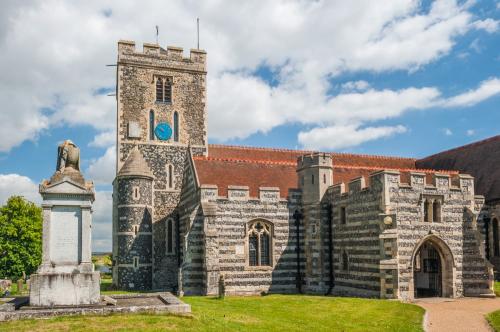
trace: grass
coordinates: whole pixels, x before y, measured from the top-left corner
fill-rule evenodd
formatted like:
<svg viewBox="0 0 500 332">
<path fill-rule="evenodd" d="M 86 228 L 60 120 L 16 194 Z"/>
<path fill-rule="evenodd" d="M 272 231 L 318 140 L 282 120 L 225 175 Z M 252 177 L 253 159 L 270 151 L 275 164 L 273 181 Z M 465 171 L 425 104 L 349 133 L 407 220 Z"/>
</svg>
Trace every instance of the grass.
<svg viewBox="0 0 500 332">
<path fill-rule="evenodd" d="M 496 296 L 499 297 L 500 295 L 500 282 L 496 281 L 494 283 L 494 291 Z"/>
<path fill-rule="evenodd" d="M 500 331 L 500 310 L 487 314 L 486 317 L 488 321 L 495 331 Z M 494 289 L 496 297 L 500 296 L 500 282 L 496 281 L 494 283 Z"/>
<path fill-rule="evenodd" d="M 495 311 L 486 315 L 486 318 L 492 327 L 495 331 L 500 331 L 500 310 L 496 311 Z"/>
<path fill-rule="evenodd" d="M 270 296 L 236 297 L 227 297 L 223 299 L 208 297 L 184 297 L 184 301 L 191 304 L 193 313 L 190 317 L 166 315 L 133 314 L 123 315 L 63 317 L 46 320 L 29 320 L 1 323 L 0 331 L 102 331 L 158 331 L 162 330 L 181 331 L 373 331 L 422 331 L 423 309 L 414 305 L 401 303 L 396 301 L 297 295 L 268 295 Z"/>
</svg>

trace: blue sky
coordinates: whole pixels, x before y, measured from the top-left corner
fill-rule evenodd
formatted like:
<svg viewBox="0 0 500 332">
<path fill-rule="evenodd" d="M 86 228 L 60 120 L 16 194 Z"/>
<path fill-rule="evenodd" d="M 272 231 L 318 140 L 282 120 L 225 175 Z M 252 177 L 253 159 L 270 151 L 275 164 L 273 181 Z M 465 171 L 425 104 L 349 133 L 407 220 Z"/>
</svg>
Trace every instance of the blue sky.
<svg viewBox="0 0 500 332">
<path fill-rule="evenodd" d="M 82 165 L 85 175 L 97 183 L 94 231 L 94 250 L 109 250 L 111 223 L 111 184 L 114 174 L 115 99 L 106 95 L 114 90 L 114 67 L 105 67 L 116 60 L 116 42 L 120 39 L 136 40 L 138 50 L 142 42 L 154 42 L 154 25 L 160 25 L 160 44 L 181 46 L 187 49 L 194 47 L 196 16 L 201 18 L 201 45 L 208 53 L 208 105 L 209 143 L 324 150 L 371 154 L 422 157 L 447 149 L 499 134 L 500 112 L 500 3 L 496 1 L 424 1 L 396 0 L 384 7 L 373 1 L 219 2 L 146 1 L 141 6 L 131 1 L 90 1 L 83 3 L 32 0 L 21 3 L 7 1 L 0 16 L 0 99 L 3 106 L 0 115 L 3 129 L 0 133 L 0 202 L 13 194 L 21 194 L 38 203 L 37 184 L 55 171 L 57 144 L 68 137 L 81 148 Z"/>
</svg>

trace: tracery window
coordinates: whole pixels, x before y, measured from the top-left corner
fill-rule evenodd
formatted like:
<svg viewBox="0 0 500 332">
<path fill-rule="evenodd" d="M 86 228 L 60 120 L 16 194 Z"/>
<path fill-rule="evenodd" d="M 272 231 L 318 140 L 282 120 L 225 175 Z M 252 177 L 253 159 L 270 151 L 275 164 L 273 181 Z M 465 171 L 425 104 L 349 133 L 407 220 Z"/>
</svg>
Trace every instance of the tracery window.
<svg viewBox="0 0 500 332">
<path fill-rule="evenodd" d="M 171 103 L 172 101 L 172 84 L 173 82 L 172 77 L 158 77 L 156 80 L 156 101 L 159 102 Z"/>
<path fill-rule="evenodd" d="M 250 222 L 247 233 L 248 245 L 248 258 L 249 266 L 272 266 L 272 242 L 271 238 L 272 230 L 272 226 L 267 222 L 260 220 Z"/>
</svg>

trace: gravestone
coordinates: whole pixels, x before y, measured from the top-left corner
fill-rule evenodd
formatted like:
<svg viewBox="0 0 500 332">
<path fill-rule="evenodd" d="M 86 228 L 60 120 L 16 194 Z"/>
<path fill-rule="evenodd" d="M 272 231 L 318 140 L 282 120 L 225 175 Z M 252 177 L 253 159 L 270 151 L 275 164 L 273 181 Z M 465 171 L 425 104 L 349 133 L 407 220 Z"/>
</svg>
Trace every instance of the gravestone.
<svg viewBox="0 0 500 332">
<path fill-rule="evenodd" d="M 56 171 L 50 179 L 42 182 L 39 187 L 39 191 L 42 196 L 43 219 L 42 262 L 36 273 L 31 276 L 30 289 L 30 306 L 82 305 L 98 303 L 100 299 L 100 274 L 94 270 L 94 266 L 91 260 L 91 236 L 92 204 L 95 198 L 93 183 L 85 180 L 80 171 L 80 162 L 79 149 L 70 141 L 65 141 L 58 148 L 58 157 Z"/>
</svg>

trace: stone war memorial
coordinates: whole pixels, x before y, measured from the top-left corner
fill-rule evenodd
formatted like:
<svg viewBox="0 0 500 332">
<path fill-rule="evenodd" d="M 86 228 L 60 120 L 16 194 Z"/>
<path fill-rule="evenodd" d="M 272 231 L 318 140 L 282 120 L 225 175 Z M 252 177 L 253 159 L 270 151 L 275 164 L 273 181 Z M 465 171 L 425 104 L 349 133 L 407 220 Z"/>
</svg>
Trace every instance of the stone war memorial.
<svg viewBox="0 0 500 332">
<path fill-rule="evenodd" d="M 43 199 L 43 233 L 42 262 L 36 274 L 31 276 L 30 305 L 35 306 L 71 305 L 94 304 L 100 302 L 100 273 L 95 271 L 91 258 L 91 240 L 92 206 L 95 196 L 93 183 L 85 180 L 80 171 L 80 152 L 78 147 L 68 139 L 58 147 L 57 169 L 53 176 L 40 184 L 39 191 Z"/>
<path fill-rule="evenodd" d="M 0 305 L 0 321 L 34 318 L 44 318 L 63 315 L 104 314 L 116 312 L 153 312 L 186 313 L 190 312 L 190 306 L 184 303 L 168 292 L 163 292 L 101 296 L 100 291 L 100 273 L 94 270 L 91 247 L 92 207 L 95 197 L 93 181 L 86 181 L 80 170 L 80 150 L 73 142 L 67 140 L 58 146 L 56 171 L 49 180 L 44 180 L 38 188 L 42 197 L 43 221 L 42 248 L 42 262 L 36 273 L 30 276 L 30 290 L 29 297 L 15 297 L 10 301 Z"/>
</svg>

